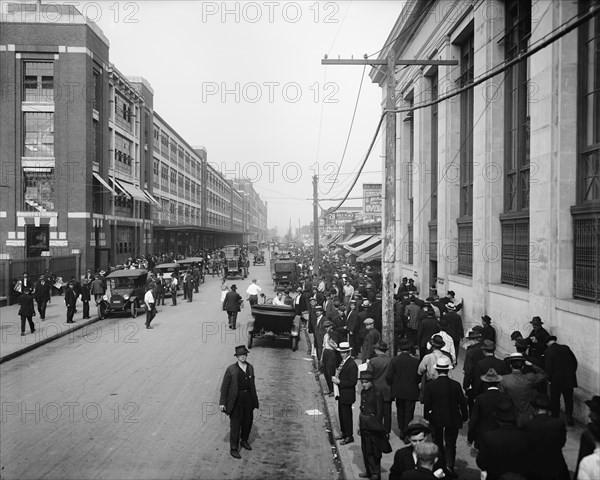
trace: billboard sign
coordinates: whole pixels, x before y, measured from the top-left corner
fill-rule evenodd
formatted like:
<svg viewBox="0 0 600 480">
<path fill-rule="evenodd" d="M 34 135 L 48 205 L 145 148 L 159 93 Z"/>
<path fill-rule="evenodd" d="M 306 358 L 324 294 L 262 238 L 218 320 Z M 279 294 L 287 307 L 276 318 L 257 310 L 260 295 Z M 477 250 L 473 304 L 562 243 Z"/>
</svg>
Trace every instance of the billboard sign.
<svg viewBox="0 0 600 480">
<path fill-rule="evenodd" d="M 363 208 L 365 219 L 372 219 L 381 218 L 382 212 L 382 199 L 381 195 L 382 189 L 382 184 L 363 184 Z"/>
</svg>

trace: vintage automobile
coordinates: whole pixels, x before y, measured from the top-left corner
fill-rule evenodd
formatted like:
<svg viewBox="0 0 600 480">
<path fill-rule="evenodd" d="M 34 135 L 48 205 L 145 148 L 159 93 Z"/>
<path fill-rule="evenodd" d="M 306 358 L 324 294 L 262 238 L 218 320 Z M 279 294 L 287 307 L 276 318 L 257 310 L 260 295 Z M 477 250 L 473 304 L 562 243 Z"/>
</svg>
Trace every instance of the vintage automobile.
<svg viewBox="0 0 600 480">
<path fill-rule="evenodd" d="M 265 265 L 266 261 L 265 260 L 264 252 L 262 251 L 260 251 L 260 252 L 254 255 L 253 262 L 254 265 Z"/>
<path fill-rule="evenodd" d="M 172 278 L 175 277 L 179 280 L 180 263 L 164 263 L 156 266 L 155 268 L 157 272 L 162 272 L 163 276 L 165 295 L 167 297 L 171 296 L 171 288 Z M 180 286 L 177 284 L 177 290 L 180 291 Z"/>
<path fill-rule="evenodd" d="M 198 273 L 194 276 L 198 285 L 204 283 L 205 277 L 204 258 L 200 257 L 190 257 L 177 261 L 180 267 L 180 276 L 190 267 Z"/>
<path fill-rule="evenodd" d="M 280 258 L 272 263 L 272 277 L 275 289 L 275 291 L 287 288 L 292 289 L 297 287 L 298 283 L 298 266 L 294 259 L 290 258 Z"/>
<path fill-rule="evenodd" d="M 145 308 L 144 299 L 145 291 L 145 287 L 148 275 L 148 271 L 143 269 L 127 269 L 113 271 L 106 277 L 107 287 L 105 294 L 102 299 L 98 304 L 98 314 L 101 320 L 114 313 L 123 314 L 121 313 L 129 313 L 133 318 L 137 317 L 139 308 Z"/>
<path fill-rule="evenodd" d="M 289 342 L 290 348 L 294 351 L 298 350 L 299 334 L 299 328 L 295 321 L 296 315 L 293 307 L 286 305 L 272 305 L 272 303 L 252 305 L 251 310 L 253 318 L 248 324 L 248 349 L 252 348 L 254 339 L 277 340 L 281 340 Z"/>
<path fill-rule="evenodd" d="M 221 248 L 225 261 L 224 266 L 225 276 L 228 278 L 232 278 L 239 277 L 243 279 L 247 278 L 247 269 L 242 259 L 241 261 L 241 250 L 239 246 L 235 245 L 228 245 Z"/>
</svg>

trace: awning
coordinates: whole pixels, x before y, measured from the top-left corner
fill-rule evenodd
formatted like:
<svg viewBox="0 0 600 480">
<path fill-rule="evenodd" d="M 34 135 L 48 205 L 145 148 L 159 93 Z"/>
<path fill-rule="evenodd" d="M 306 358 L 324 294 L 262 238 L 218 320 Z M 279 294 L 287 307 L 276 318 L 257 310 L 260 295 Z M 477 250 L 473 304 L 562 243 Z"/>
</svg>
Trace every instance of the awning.
<svg viewBox="0 0 600 480">
<path fill-rule="evenodd" d="M 100 173 L 93 172 L 93 175 L 104 187 L 115 195 L 118 195 L 118 192 L 115 191 L 99 174 Z"/>
<path fill-rule="evenodd" d="M 347 249 L 351 248 L 356 249 L 354 248 L 359 248 L 361 244 L 362 244 L 373 237 L 373 235 L 359 235 L 354 237 L 348 241 L 347 241 L 342 242 L 337 244 Z"/>
<path fill-rule="evenodd" d="M 380 235 L 373 235 L 370 239 L 362 243 L 357 247 L 352 247 L 348 246 L 347 249 L 354 253 L 358 255 L 369 252 L 372 249 L 378 244 L 380 244 L 382 240 Z"/>
<path fill-rule="evenodd" d="M 133 199 L 141 201 L 146 203 L 150 203 L 150 201 L 138 187 L 128 182 L 119 179 L 119 180 L 115 179 L 115 182 L 133 198 Z"/>
<path fill-rule="evenodd" d="M 368 262 L 374 260 L 382 260 L 382 245 L 381 241 L 376 246 L 366 253 L 357 257 L 356 262 Z"/>
<path fill-rule="evenodd" d="M 147 189 L 144 189 L 144 193 L 150 201 L 160 208 L 161 206 L 160 202 L 153 197 L 148 191 Z"/>
<path fill-rule="evenodd" d="M 327 246 L 329 246 L 333 244 L 341 238 L 343 234 L 341 233 L 337 234 L 336 234 L 327 242 Z"/>
</svg>

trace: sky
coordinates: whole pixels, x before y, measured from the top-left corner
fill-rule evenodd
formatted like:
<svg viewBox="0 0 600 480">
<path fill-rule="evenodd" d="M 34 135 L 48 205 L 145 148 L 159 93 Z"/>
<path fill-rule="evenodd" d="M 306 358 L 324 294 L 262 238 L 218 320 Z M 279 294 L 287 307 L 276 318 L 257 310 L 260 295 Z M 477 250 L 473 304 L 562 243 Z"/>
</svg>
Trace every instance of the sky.
<svg viewBox="0 0 600 480">
<path fill-rule="evenodd" d="M 226 175 L 248 177 L 268 208 L 267 226 L 285 235 L 289 226 L 307 225 L 313 219 L 312 196 L 312 176 L 319 176 L 319 198 L 324 208 L 334 206 L 345 195 L 374 135 L 381 112 L 382 89 L 369 78 L 370 67 L 321 65 L 321 58 L 358 58 L 378 52 L 383 46 L 402 8 L 402 1 L 261 1 L 249 2 L 227 1 L 159 1 L 80 3 L 79 8 L 100 26 L 110 42 L 110 61 L 126 76 L 143 76 L 154 88 L 154 109 L 192 146 L 205 146 L 209 162 Z M 362 205 L 362 183 L 381 183 L 382 143 L 379 138 L 356 186 L 344 206 Z M 349 135 L 355 106 L 356 115 Z"/>
</svg>

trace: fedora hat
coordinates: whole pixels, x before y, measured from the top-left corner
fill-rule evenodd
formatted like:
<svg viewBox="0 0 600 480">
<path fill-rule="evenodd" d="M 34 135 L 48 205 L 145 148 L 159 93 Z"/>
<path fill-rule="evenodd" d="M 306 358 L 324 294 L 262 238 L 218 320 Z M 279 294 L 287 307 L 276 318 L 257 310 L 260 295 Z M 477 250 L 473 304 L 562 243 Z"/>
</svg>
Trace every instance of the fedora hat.
<svg viewBox="0 0 600 480">
<path fill-rule="evenodd" d="M 480 338 L 482 335 L 483 327 L 479 326 L 481 325 L 477 325 L 472 328 L 472 330 L 468 332 L 468 337 L 469 339 L 473 339 Z"/>
<path fill-rule="evenodd" d="M 481 345 L 481 349 L 487 351 L 494 351 L 496 347 L 495 342 L 491 340 L 487 339 L 483 341 Z"/>
<path fill-rule="evenodd" d="M 439 358 L 436 363 L 435 368 L 437 370 L 450 370 L 452 367 L 450 358 L 445 355 L 444 356 Z"/>
<path fill-rule="evenodd" d="M 349 342 L 341 342 L 336 350 L 342 353 L 351 351 L 351 348 Z"/>
<path fill-rule="evenodd" d="M 496 370 L 494 368 L 490 368 L 487 373 L 481 376 L 480 379 L 485 382 L 488 383 L 498 383 L 503 380 L 503 376 L 497 374 Z"/>
<path fill-rule="evenodd" d="M 482 320 L 489 324 L 491 323 L 492 319 L 486 314 L 487 315 L 481 316 L 481 318 Z"/>
<path fill-rule="evenodd" d="M 232 290 L 237 290 L 237 285 L 233 284 L 232 284 L 230 288 Z"/>
<path fill-rule="evenodd" d="M 427 434 L 431 433 L 431 429 L 428 422 L 423 418 L 419 416 L 415 416 L 410 422 L 407 427 L 402 433 L 405 439 L 407 437 L 424 432 L 423 433 Z"/>
<path fill-rule="evenodd" d="M 440 349 L 445 346 L 445 342 L 441 336 L 436 334 L 432 336 L 430 342 L 432 346 L 433 347 L 440 348 Z"/>
<path fill-rule="evenodd" d="M 529 323 L 533 325 L 541 325 L 544 323 L 539 316 L 534 316 L 530 322 Z"/>
<path fill-rule="evenodd" d="M 235 346 L 235 351 L 234 356 L 242 355 L 250 353 L 249 352 L 245 345 Z"/>
</svg>

